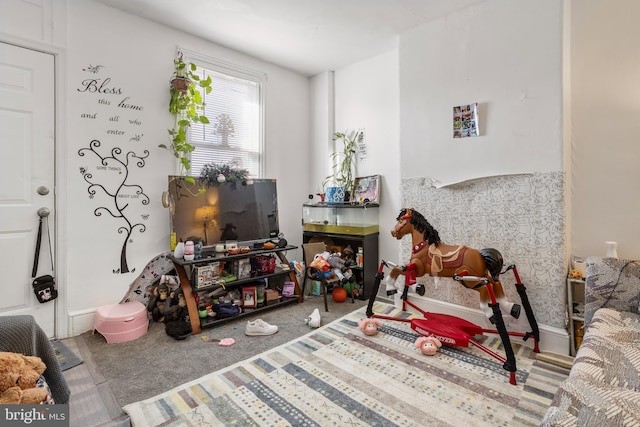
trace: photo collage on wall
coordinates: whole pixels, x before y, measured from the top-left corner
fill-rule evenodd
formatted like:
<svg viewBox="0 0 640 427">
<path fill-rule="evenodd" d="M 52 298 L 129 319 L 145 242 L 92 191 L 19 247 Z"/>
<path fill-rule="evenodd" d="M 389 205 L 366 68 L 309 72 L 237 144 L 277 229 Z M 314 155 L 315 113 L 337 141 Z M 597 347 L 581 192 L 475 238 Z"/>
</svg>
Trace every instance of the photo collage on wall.
<svg viewBox="0 0 640 427">
<path fill-rule="evenodd" d="M 453 107 L 453 138 L 461 138 L 475 136 L 479 135 L 478 104 L 479 103 L 472 103 Z"/>
</svg>

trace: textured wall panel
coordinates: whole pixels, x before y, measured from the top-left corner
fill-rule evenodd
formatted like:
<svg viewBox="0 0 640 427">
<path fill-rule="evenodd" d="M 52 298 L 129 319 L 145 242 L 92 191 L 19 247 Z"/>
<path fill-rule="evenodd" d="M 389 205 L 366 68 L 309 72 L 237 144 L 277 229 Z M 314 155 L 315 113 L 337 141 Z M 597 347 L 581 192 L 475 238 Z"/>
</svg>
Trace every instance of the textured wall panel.
<svg viewBox="0 0 640 427">
<path fill-rule="evenodd" d="M 413 208 L 424 215 L 439 233 L 441 240 L 447 244 L 463 244 L 476 249 L 491 247 L 498 249 L 504 257 L 505 265 L 515 264 L 525 286 L 538 323 L 561 328 L 565 326 L 565 285 L 566 263 L 563 257 L 565 245 L 565 214 L 564 203 L 565 181 L 563 172 L 490 177 L 473 180 L 440 188 L 433 186 L 430 178 L 417 178 L 403 179 L 401 187 L 403 207 Z M 473 308 L 479 308 L 479 300 L 477 292 L 467 289 L 451 279 L 440 279 L 437 285 L 432 277 L 423 277 L 419 281 L 428 287 L 425 296 Z M 514 286 L 515 279 L 510 271 L 500 277 L 508 297 L 516 303 L 520 300 Z M 406 263 L 410 257 L 411 242 L 406 236 L 401 245 L 399 262 Z M 381 221 L 381 232 L 392 229 L 395 219 L 387 223 Z"/>
</svg>

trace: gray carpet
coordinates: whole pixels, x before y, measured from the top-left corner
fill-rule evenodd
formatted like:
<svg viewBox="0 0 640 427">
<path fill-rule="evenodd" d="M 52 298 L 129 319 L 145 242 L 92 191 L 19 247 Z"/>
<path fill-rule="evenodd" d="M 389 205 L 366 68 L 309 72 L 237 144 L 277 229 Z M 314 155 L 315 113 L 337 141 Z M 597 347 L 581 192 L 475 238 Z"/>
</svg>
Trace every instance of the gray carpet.
<svg viewBox="0 0 640 427">
<path fill-rule="evenodd" d="M 78 337 L 85 343 L 98 369 L 105 378 L 118 404 L 122 406 L 154 396 L 182 384 L 300 337 L 312 330 L 303 320 L 312 313 L 314 308 L 319 308 L 323 325 L 366 305 L 366 301 L 335 303 L 329 297 L 329 312 L 325 312 L 322 297 L 309 297 L 303 304 L 295 304 L 245 317 L 210 329 L 206 329 L 197 336 L 191 336 L 181 341 L 174 340 L 165 333 L 163 324 L 151 323 L 147 334 L 133 341 L 115 344 L 107 344 L 104 338 L 98 334 L 93 335 L 89 332 Z M 270 336 L 259 336 L 249 337 L 244 335 L 246 321 L 261 318 L 267 322 L 279 326 L 279 332 Z M 237 342 L 232 347 L 222 347 L 214 342 L 205 342 L 200 338 L 204 336 L 220 339 L 230 337 Z"/>
</svg>

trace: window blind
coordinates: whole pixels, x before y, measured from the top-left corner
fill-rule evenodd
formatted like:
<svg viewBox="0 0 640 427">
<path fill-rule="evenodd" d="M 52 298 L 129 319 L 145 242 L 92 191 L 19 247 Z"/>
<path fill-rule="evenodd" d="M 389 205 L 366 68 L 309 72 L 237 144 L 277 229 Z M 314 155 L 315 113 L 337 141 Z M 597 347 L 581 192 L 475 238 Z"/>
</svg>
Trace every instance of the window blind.
<svg viewBox="0 0 640 427">
<path fill-rule="evenodd" d="M 191 154 L 191 176 L 199 176 L 202 168 L 206 163 L 232 164 L 239 168 L 248 170 L 251 177 L 262 177 L 262 99 L 262 82 L 256 79 L 233 75 L 197 63 L 203 78 L 207 75 L 212 78 L 212 91 L 208 94 L 203 94 L 205 105 L 203 113 L 209 120 L 210 124 L 193 123 L 189 131 L 188 140 L 196 148 Z"/>
</svg>

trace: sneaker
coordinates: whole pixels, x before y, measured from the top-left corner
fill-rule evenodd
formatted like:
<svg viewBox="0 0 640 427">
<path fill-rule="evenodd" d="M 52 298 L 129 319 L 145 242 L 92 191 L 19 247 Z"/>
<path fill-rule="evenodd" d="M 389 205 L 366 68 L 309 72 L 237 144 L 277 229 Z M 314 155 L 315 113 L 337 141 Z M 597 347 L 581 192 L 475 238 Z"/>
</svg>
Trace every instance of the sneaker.
<svg viewBox="0 0 640 427">
<path fill-rule="evenodd" d="M 245 334 L 249 336 L 259 336 L 270 335 L 274 334 L 278 332 L 278 326 L 274 325 L 270 325 L 261 319 L 258 319 L 253 321 L 248 321 L 245 330 Z"/>
<path fill-rule="evenodd" d="M 321 321 L 320 313 L 319 312 L 318 308 L 316 308 L 309 317 L 308 317 L 304 320 L 306 324 L 313 328 L 317 328 L 320 327 Z"/>
</svg>

